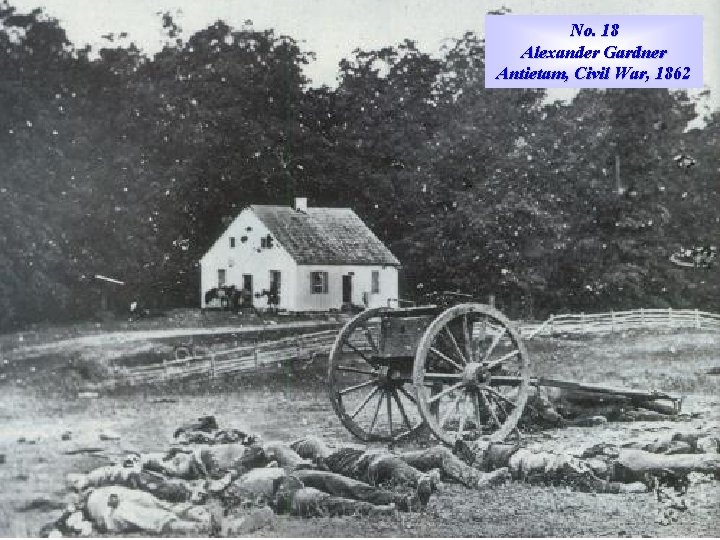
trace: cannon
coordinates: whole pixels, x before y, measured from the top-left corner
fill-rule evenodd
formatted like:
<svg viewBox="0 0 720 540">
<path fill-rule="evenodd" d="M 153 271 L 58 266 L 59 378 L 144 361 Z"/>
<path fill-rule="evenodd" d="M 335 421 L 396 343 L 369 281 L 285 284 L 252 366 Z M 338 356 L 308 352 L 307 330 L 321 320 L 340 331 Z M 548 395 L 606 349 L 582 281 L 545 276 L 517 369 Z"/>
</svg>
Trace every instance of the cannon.
<svg viewBox="0 0 720 540">
<path fill-rule="evenodd" d="M 556 387 L 565 391 L 568 399 L 604 403 L 612 402 L 674 416 L 680 412 L 683 398 L 655 390 L 645 391 L 532 376 L 532 366 L 519 332 L 512 322 L 494 307 L 479 303 L 464 303 L 445 307 L 434 305 L 406 308 L 375 308 L 366 310 L 353 318 L 341 329 L 330 352 L 328 362 L 328 389 L 333 408 L 344 426 L 363 442 L 396 442 L 428 431 L 447 446 L 456 446 L 457 442 L 482 439 L 491 442 L 502 442 L 512 435 L 520 437 L 519 426 L 532 386 Z M 523 427 L 530 427 L 523 417 Z"/>
<path fill-rule="evenodd" d="M 330 352 L 328 364 L 328 389 L 333 408 L 344 426 L 361 441 L 395 442 L 427 429 L 438 439 L 449 446 L 457 441 L 484 438 L 497 443 L 515 432 L 527 400 L 531 383 L 531 363 L 518 331 L 500 311 L 488 305 L 477 303 L 463 303 L 447 307 L 432 305 L 416 307 L 368 309 L 351 319 L 340 331 Z"/>
</svg>

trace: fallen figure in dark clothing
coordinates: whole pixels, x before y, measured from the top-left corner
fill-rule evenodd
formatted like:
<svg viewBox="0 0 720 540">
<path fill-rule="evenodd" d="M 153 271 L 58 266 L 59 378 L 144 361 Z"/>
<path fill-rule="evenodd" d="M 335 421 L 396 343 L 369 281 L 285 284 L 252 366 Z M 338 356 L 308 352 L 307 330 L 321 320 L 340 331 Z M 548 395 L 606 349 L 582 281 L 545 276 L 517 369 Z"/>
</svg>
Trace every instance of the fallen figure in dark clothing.
<svg viewBox="0 0 720 540">
<path fill-rule="evenodd" d="M 671 420 L 675 421 L 690 420 L 689 414 L 680 414 L 680 399 L 660 392 L 645 392 L 562 381 L 563 387 L 532 385 L 526 407 L 519 424 L 526 430 L 551 427 L 590 427 L 605 424 L 609 422 L 660 421 Z"/>
<path fill-rule="evenodd" d="M 80 501 L 44 532 L 54 535 L 127 534 L 138 532 L 167 535 L 247 534 L 271 522 L 277 512 L 305 517 L 343 515 L 379 515 L 424 509 L 442 480 L 460 483 L 472 489 L 482 489 L 513 480 L 567 485 L 583 491 L 614 493 L 645 492 L 658 487 L 647 479 L 656 478 L 667 484 L 667 470 L 718 474 L 720 463 L 717 437 L 670 441 L 664 446 L 629 449 L 610 445 L 589 448 L 581 457 L 533 451 L 509 444 L 483 445 L 457 444 L 456 454 L 442 446 L 404 452 L 348 447 L 333 449 L 317 438 L 303 438 L 288 444 L 267 442 L 238 430 L 220 430 L 210 416 L 177 431 L 178 444 L 166 452 L 129 455 L 119 463 L 82 474 L 68 476 L 69 486 L 80 494 Z M 686 447 L 693 451 L 687 455 L 657 455 L 652 452 L 675 452 Z"/>
<path fill-rule="evenodd" d="M 305 516 L 359 514 L 389 514 L 399 511 L 423 510 L 442 478 L 476 488 L 484 474 L 466 464 L 442 446 L 396 454 L 383 449 L 342 448 L 334 451 L 317 438 L 304 438 L 290 444 L 263 442 L 238 430 L 220 430 L 213 420 L 202 418 L 191 427 L 178 429 L 175 434 L 181 443 L 167 452 L 129 455 L 119 464 L 98 468 L 86 474 L 68 475 L 68 484 L 82 495 L 81 509 L 68 513 L 54 527 L 55 533 L 77 534 L 89 528 L 105 533 L 122 534 L 146 530 L 155 534 L 207 534 L 237 508 L 268 507 L 275 512 Z M 221 502 L 226 510 L 223 516 L 213 518 L 203 505 L 213 499 Z"/>
</svg>

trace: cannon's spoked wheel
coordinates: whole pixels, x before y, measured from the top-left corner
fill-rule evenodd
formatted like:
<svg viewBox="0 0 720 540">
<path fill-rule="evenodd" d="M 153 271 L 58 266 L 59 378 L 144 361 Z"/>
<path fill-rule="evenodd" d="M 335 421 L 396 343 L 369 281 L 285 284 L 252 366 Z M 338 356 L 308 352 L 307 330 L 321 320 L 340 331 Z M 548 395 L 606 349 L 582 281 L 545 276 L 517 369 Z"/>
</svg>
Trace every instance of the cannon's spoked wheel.
<svg viewBox="0 0 720 540">
<path fill-rule="evenodd" d="M 398 441 L 414 433 L 422 423 L 413 392 L 412 381 L 408 375 L 409 369 L 404 373 L 390 361 L 385 361 L 379 356 L 380 338 L 380 314 L 388 308 L 378 308 L 364 311 L 346 324 L 337 337 L 329 357 L 329 394 L 333 407 L 344 426 L 362 441 Z"/>
<path fill-rule="evenodd" d="M 423 336 L 416 353 L 413 371 L 413 379 L 420 412 L 433 434 L 446 444 L 452 445 L 459 439 L 467 440 L 486 439 L 493 441 L 503 441 L 516 427 L 528 397 L 530 374 L 528 356 L 518 333 L 507 318 L 494 308 L 480 304 L 464 304 L 449 308 L 432 322 Z"/>
</svg>

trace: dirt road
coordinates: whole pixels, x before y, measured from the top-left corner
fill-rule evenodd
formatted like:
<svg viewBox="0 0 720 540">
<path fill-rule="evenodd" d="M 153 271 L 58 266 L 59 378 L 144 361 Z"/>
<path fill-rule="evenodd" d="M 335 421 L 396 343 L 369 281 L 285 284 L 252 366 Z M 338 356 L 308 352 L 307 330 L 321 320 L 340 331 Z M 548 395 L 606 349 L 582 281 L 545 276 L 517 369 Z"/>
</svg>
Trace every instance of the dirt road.
<svg viewBox="0 0 720 540">
<path fill-rule="evenodd" d="M 106 332 L 59 340 L 47 343 L 22 347 L 15 355 L 16 358 L 29 358 L 56 353 L 65 354 L 90 348 L 99 348 L 121 344 L 129 344 L 154 340 L 164 340 L 176 338 L 189 338 L 201 336 L 219 336 L 230 335 L 236 338 L 241 338 L 246 335 L 253 335 L 264 332 L 275 332 L 291 330 L 302 332 L 316 331 L 337 327 L 339 323 L 333 322 L 311 321 L 300 321 L 284 323 L 278 323 L 271 321 L 264 325 L 247 325 L 206 328 L 184 328 L 141 330 Z"/>
</svg>

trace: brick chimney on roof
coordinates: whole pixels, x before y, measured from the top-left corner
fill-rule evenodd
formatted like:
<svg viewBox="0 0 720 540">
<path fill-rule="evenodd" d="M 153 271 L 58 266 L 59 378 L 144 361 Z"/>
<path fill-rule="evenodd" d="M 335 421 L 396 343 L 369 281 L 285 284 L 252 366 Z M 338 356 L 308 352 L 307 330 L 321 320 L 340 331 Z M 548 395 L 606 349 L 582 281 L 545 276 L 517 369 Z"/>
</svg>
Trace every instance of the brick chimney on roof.
<svg viewBox="0 0 720 540">
<path fill-rule="evenodd" d="M 299 212 L 307 213 L 308 204 L 307 203 L 307 198 L 305 197 L 295 197 L 294 209 Z"/>
</svg>

